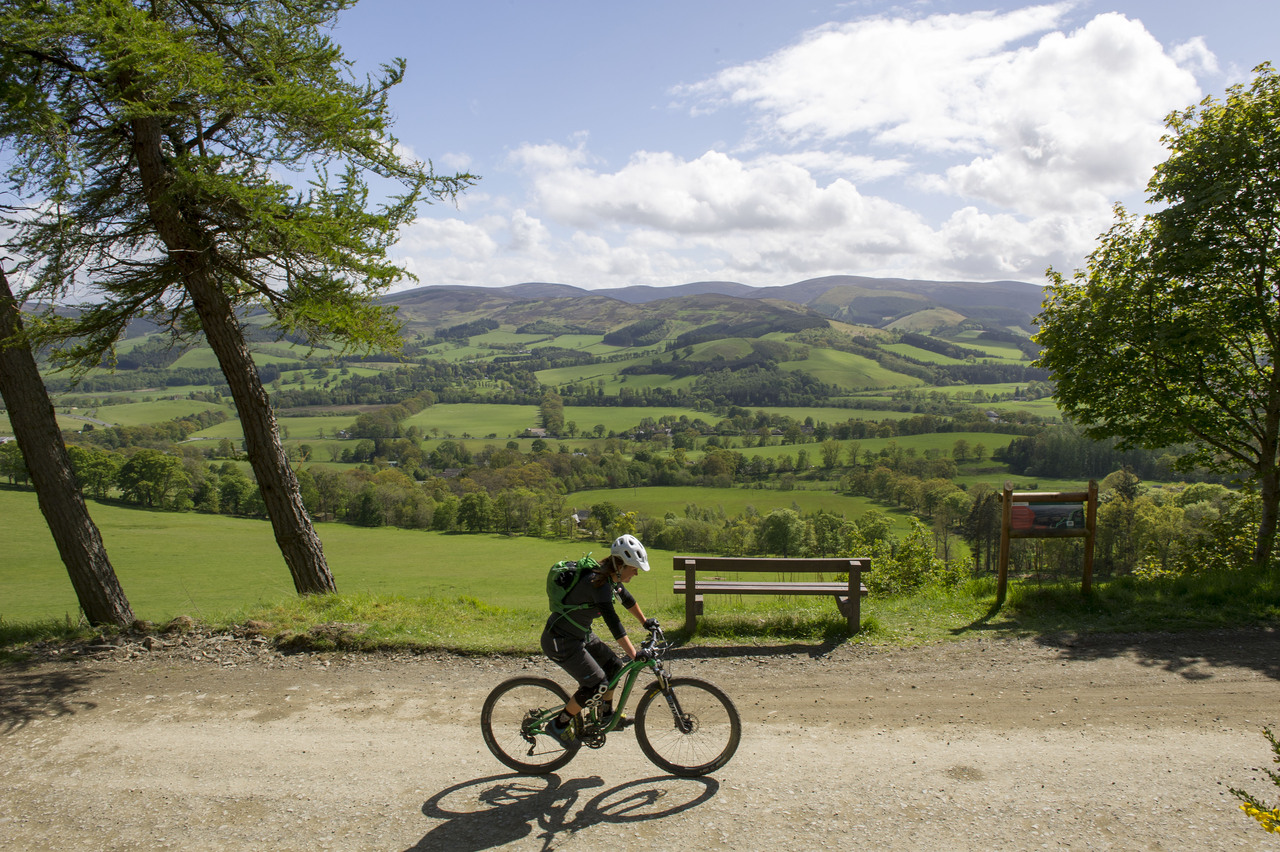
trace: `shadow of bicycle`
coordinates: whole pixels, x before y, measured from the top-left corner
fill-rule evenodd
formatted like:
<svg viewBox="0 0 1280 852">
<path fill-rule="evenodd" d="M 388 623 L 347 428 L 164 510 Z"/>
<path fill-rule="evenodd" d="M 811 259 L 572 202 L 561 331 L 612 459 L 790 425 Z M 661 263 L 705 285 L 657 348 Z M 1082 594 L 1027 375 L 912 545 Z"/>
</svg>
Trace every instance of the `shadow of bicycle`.
<svg viewBox="0 0 1280 852">
<path fill-rule="evenodd" d="M 556 775 L 533 777 L 512 774 L 487 777 L 455 785 L 433 796 L 421 807 L 425 816 L 444 820 L 407 851 L 446 850 L 450 852 L 472 852 L 495 848 L 531 837 L 542 840 L 542 849 L 548 850 L 579 831 L 601 823 L 624 823 L 660 819 L 681 813 L 709 801 L 719 790 L 718 782 L 709 778 L 680 778 L 665 776 L 638 780 L 603 790 L 575 811 L 575 806 L 587 791 L 605 786 L 599 776 L 562 780 Z"/>
</svg>

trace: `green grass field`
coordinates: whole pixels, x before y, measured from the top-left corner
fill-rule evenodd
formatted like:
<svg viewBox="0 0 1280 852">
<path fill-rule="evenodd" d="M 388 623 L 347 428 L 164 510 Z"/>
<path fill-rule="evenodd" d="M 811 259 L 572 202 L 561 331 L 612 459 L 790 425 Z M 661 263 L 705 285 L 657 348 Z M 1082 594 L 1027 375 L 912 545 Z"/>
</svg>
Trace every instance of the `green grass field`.
<svg viewBox="0 0 1280 852">
<path fill-rule="evenodd" d="M 691 420 L 702 418 L 705 422 L 713 422 L 715 418 L 707 413 L 688 408 L 645 407 L 602 407 L 564 406 L 564 420 L 576 422 L 580 433 L 590 432 L 598 423 L 604 426 L 606 435 L 610 432 L 623 432 L 635 427 L 646 417 L 655 421 L 664 416 L 687 417 Z"/>
<path fill-rule="evenodd" d="M 894 387 L 913 387 L 922 385 L 924 381 L 887 370 L 874 361 L 861 355 L 831 349 L 813 349 L 806 360 L 780 362 L 779 368 L 791 372 L 806 372 L 822 382 L 850 390 L 871 389 Z"/>
<path fill-rule="evenodd" d="M 271 606 L 294 597 L 293 585 L 267 522 L 210 515 L 158 512 L 90 502 L 90 513 L 101 531 L 112 563 L 138 618 L 162 622 L 182 613 L 199 618 L 254 606 Z M 486 535 L 455 535 L 388 528 L 368 529 L 338 524 L 317 525 L 330 567 L 341 592 L 447 599 L 473 597 L 490 606 L 545 611 L 545 570 L 556 561 L 592 551 L 598 558 L 607 553 L 607 544 Z M 75 617 L 78 607 L 70 581 L 31 492 L 0 488 L 0 515 L 6 519 L 6 545 L 0 552 L 0 620 L 6 623 Z M 671 572 L 672 553 L 650 551 L 654 570 L 634 581 L 633 590 L 659 605 L 671 603 Z"/>
<path fill-rule="evenodd" d="M 989 340 L 980 340 L 975 336 L 979 333 L 974 331 L 970 337 L 962 336 L 950 342 L 963 348 L 971 350 L 979 360 L 990 360 L 1008 363 L 1025 363 L 1027 359 L 1016 344 Z"/>
<path fill-rule="evenodd" d="M 570 505 L 584 508 L 599 502 L 611 502 L 625 511 L 636 511 L 647 516 L 661 518 L 669 511 L 682 518 L 687 505 L 695 505 L 701 509 L 723 510 L 727 516 L 742 515 L 750 508 L 763 515 L 780 508 L 796 508 L 807 513 L 823 510 L 852 519 L 870 510 L 876 510 L 889 516 L 898 532 L 905 532 L 909 527 L 909 513 L 888 509 L 866 498 L 854 497 L 823 489 L 782 491 L 766 489 L 675 487 L 653 486 L 635 488 L 587 490 L 574 493 L 567 501 Z"/>
<path fill-rule="evenodd" d="M 200 400 L 163 398 L 148 402 L 139 402 L 117 405 L 105 405 L 82 413 L 91 413 L 97 419 L 121 426 L 134 426 L 159 423 L 209 410 L 221 410 L 234 416 L 234 408 L 230 401 L 222 404 Z"/>
<path fill-rule="evenodd" d="M 860 454 L 869 451 L 876 455 L 892 443 L 905 450 L 913 449 L 921 455 L 930 450 L 936 450 L 949 459 L 955 443 L 962 439 L 972 447 L 977 444 L 985 445 L 988 460 L 994 450 L 1008 445 L 1017 436 L 979 432 L 954 432 L 949 433 L 931 433 L 884 438 L 849 439 L 836 441 L 841 447 L 840 465 L 846 465 L 848 451 L 854 444 L 858 447 Z M 820 465 L 822 461 L 822 444 L 813 442 L 796 444 L 780 444 L 776 435 L 773 443 L 764 447 L 741 447 L 741 438 L 735 439 L 734 450 L 747 457 L 755 456 L 776 459 L 788 454 L 795 462 L 801 450 L 807 453 L 810 465 Z M 690 458 L 698 458 L 700 454 L 690 454 Z"/>
<path fill-rule="evenodd" d="M 951 357 L 927 350 L 908 344 L 885 344 L 880 347 L 890 352 L 930 364 L 947 365 L 953 365 L 967 363 L 963 360 Z"/>
<path fill-rule="evenodd" d="M 538 407 L 531 405 L 488 405 L 465 403 L 434 405 L 407 419 L 403 425 L 418 427 L 425 436 L 461 436 L 465 434 L 480 437 L 494 435 L 499 438 L 510 438 L 539 425 Z"/>
<path fill-rule="evenodd" d="M 600 379 L 604 381 L 604 394 L 615 397 L 623 385 L 645 377 L 635 376 L 621 376 L 621 370 L 628 366 L 639 364 L 649 364 L 656 355 L 651 352 L 636 357 L 607 363 L 561 367 L 538 371 L 535 375 L 540 383 L 553 387 L 569 384 L 597 383 Z M 670 376 L 664 376 L 666 380 L 670 381 Z"/>
<path fill-rule="evenodd" d="M 545 613 L 545 568 L 559 559 L 607 551 L 603 544 L 320 525 L 319 530 L 341 594 L 298 598 L 265 522 L 200 515 L 181 515 L 94 504 L 91 509 L 136 616 L 160 624 L 184 614 L 218 630 L 254 619 L 268 622 L 270 634 L 289 645 L 315 649 L 418 647 L 477 653 L 500 652 L 534 654 Z M 1280 619 L 1280 577 L 1237 571 L 1143 582 L 1127 577 L 1097 581 L 1092 596 L 1081 596 L 1077 582 L 1049 584 L 1013 581 L 1005 608 L 995 609 L 993 578 L 972 579 L 949 591 L 929 586 L 914 594 L 864 600 L 858 643 L 889 645 L 918 644 L 966 637 L 977 631 L 988 637 L 1272 626 Z M 6 546 L 0 553 L 0 664 L 24 659 L 23 644 L 42 639 L 82 641 L 94 635 L 78 625 L 77 603 L 31 492 L 0 488 L 0 515 L 6 519 Z M 844 621 L 830 600 L 763 596 L 710 598 L 694 634 L 681 629 L 683 601 L 670 593 L 673 554 L 649 550 L 654 569 L 630 584 L 647 614 L 659 617 L 678 640 L 695 645 L 789 647 L 808 642 L 822 647 L 848 639 Z M 333 624 L 346 625 L 336 640 Z"/>
</svg>

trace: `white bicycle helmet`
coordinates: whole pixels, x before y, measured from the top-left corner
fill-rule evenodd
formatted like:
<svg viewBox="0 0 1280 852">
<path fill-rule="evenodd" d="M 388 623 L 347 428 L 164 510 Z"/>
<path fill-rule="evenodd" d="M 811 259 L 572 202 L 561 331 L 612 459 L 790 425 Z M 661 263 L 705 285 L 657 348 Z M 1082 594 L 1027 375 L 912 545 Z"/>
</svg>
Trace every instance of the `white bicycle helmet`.
<svg viewBox="0 0 1280 852">
<path fill-rule="evenodd" d="M 646 572 L 650 570 L 645 547 L 633 536 L 628 534 L 618 537 L 611 546 L 611 554 L 622 560 L 624 564 L 632 566 Z"/>
</svg>

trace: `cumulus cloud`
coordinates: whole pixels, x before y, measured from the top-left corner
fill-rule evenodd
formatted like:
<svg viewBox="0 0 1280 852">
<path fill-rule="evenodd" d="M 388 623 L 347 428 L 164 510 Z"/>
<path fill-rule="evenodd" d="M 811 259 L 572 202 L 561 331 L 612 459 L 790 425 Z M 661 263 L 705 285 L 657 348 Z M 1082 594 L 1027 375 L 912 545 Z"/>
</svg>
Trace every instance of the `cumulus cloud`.
<svg viewBox="0 0 1280 852">
<path fill-rule="evenodd" d="M 546 146 L 540 146 L 537 155 L 541 164 L 553 159 L 557 167 L 530 170 L 530 177 L 539 205 L 551 218 L 579 227 L 639 226 L 688 234 L 785 228 L 821 229 L 846 226 L 864 214 L 873 201 L 863 198 L 848 181 L 838 180 L 821 187 L 807 169 L 779 157 L 753 164 L 713 150 L 693 160 L 683 160 L 670 152 L 638 152 L 618 172 L 599 172 L 568 156 L 548 159 Z"/>
<path fill-rule="evenodd" d="M 824 26 L 805 35 L 798 43 L 762 60 L 723 70 L 712 79 L 684 88 L 684 95 L 701 100 L 703 106 L 729 104 L 749 106 L 759 113 L 762 126 L 770 136 L 791 140 L 840 140 L 855 134 L 871 134 L 873 139 L 943 150 L 973 148 L 982 139 L 983 129 L 966 113 L 986 73 L 1013 44 L 1056 27 L 1070 8 L 1064 4 L 1029 8 L 1002 15 L 987 12 L 958 15 L 936 15 L 918 19 L 878 16 Z"/>
<path fill-rule="evenodd" d="M 1222 73 L 1217 58 L 1208 47 L 1203 38 L 1195 37 L 1182 44 L 1175 46 L 1171 52 L 1172 56 L 1179 65 L 1196 74 L 1215 75 Z"/>
<path fill-rule="evenodd" d="M 1216 59 L 1199 38 L 1166 50 L 1138 21 L 1113 12 L 1077 20 L 1075 3 L 1056 3 L 1003 12 L 912 16 L 880 15 L 818 27 L 781 51 L 676 90 L 690 112 L 733 111 L 749 117 L 738 143 L 703 152 L 638 151 L 618 165 L 593 154 L 586 133 L 560 143 L 518 144 L 504 165 L 523 179 L 527 197 L 486 200 L 487 217 L 421 220 L 401 246 L 420 268 L 431 258 L 438 277 L 474 275 L 490 284 L 550 279 L 588 286 L 677 283 L 715 277 L 768 285 L 835 273 L 953 278 L 1040 278 L 1046 266 L 1076 266 L 1109 222 L 1115 201 L 1133 202 L 1162 158 L 1163 116 L 1200 99 L 1196 75 L 1216 71 Z"/>
<path fill-rule="evenodd" d="M 1170 56 L 1140 23 L 1113 13 L 1099 15 L 1073 32 L 1060 29 L 1072 7 L 1059 3 L 1000 14 L 988 12 L 909 19 L 880 16 L 817 29 L 793 46 L 763 60 L 727 70 L 685 92 L 690 96 L 749 106 L 757 112 L 762 133 L 782 141 L 866 146 L 895 152 L 900 163 L 911 157 L 924 172 L 913 181 L 920 188 L 975 199 L 1025 214 L 1106 209 L 1117 195 L 1140 188 L 1163 155 L 1159 143 L 1165 114 L 1200 97 L 1194 74 L 1182 66 L 1207 67 L 1212 57 L 1201 43 L 1189 43 Z M 944 163 L 935 173 L 927 171 L 929 163 Z"/>
</svg>

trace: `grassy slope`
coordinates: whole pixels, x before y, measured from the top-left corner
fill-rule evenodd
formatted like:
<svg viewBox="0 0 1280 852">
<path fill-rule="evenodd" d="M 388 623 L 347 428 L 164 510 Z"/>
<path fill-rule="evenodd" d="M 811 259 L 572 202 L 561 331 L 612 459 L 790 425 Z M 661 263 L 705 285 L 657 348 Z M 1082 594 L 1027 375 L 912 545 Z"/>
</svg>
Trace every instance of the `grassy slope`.
<svg viewBox="0 0 1280 852">
<path fill-rule="evenodd" d="M 853 519 L 871 509 L 887 514 L 901 533 L 909 528 L 909 516 L 906 512 L 892 511 L 865 498 L 848 496 L 831 490 L 795 490 L 690 488 L 653 486 L 627 489 L 602 489 L 577 492 L 568 498 L 567 504 L 584 508 L 599 502 L 611 502 L 627 511 L 638 511 L 652 517 L 661 517 L 669 512 L 683 518 L 686 506 L 694 505 L 702 509 L 722 510 L 728 516 L 740 515 L 750 508 L 763 515 L 777 508 L 798 508 L 805 512 L 813 512 L 820 509 Z"/>
<path fill-rule="evenodd" d="M 138 617 L 162 622 L 180 613 L 205 618 L 223 611 L 281 602 L 294 596 L 291 580 L 266 522 L 218 516 L 156 512 L 90 502 L 90 512 L 103 534 L 113 565 Z M 453 535 L 386 528 L 370 529 L 323 523 L 317 527 L 340 592 L 444 598 L 476 597 L 488 605 L 541 610 L 545 605 L 545 568 L 555 561 L 593 551 L 600 557 L 606 547 L 595 543 L 516 538 L 494 535 Z M 0 489 L 0 516 L 6 517 L 6 547 L 0 550 L 0 588 L 5 590 L 0 616 L 5 622 L 62 618 L 78 609 L 68 577 L 37 507 L 33 492 Z M 650 557 L 655 570 L 636 581 L 648 600 L 670 599 L 670 567 L 673 554 L 654 551 Z"/>
<path fill-rule="evenodd" d="M 187 613 L 216 627 L 257 619 L 268 621 L 283 638 L 320 628 L 307 645 L 333 648 L 332 623 L 366 625 L 348 631 L 347 647 L 419 646 L 474 651 L 537 653 L 537 636 L 545 614 L 544 569 L 557 559 L 604 551 L 604 545 L 493 536 L 450 536 L 428 533 L 322 525 L 320 531 L 342 595 L 297 598 L 264 522 L 195 515 L 172 515 L 96 504 L 92 509 L 137 616 L 157 622 Z M 1126 578 L 1096 583 L 1094 595 L 1083 598 L 1076 583 L 1044 586 L 1014 583 L 1004 610 L 994 609 L 994 582 L 987 577 L 946 593 L 929 587 L 914 595 L 865 599 L 859 643 L 912 644 L 963 637 L 977 631 L 989 637 L 1101 631 L 1122 632 L 1275 625 L 1280 617 L 1280 579 L 1235 573 L 1142 582 Z M 0 618 L 0 661 L 17 658 L 8 649 L 39 638 L 84 638 L 85 632 L 61 626 L 75 619 L 76 605 L 68 580 L 40 518 L 33 493 L 0 489 L 0 514 L 8 520 L 9 546 L 0 551 L 0 588 L 6 590 Z M 765 645 L 842 642 L 846 637 L 843 619 L 829 600 L 816 598 L 718 597 L 709 600 L 696 634 L 675 633 L 693 644 Z M 669 628 L 682 624 L 682 601 L 670 593 L 672 554 L 650 551 L 654 570 L 637 578 L 631 586 L 647 613 L 662 618 Z"/>
<path fill-rule="evenodd" d="M 100 420 L 123 426 L 134 426 L 161 423 L 173 419 L 210 410 L 222 410 L 234 416 L 234 408 L 230 403 L 225 404 L 189 399 L 159 399 L 151 402 L 139 402 L 117 405 L 102 406 L 94 410 L 93 416 Z"/>
<path fill-rule="evenodd" d="M 780 369 L 792 372 L 807 372 L 820 381 L 850 390 L 874 388 L 915 387 L 924 383 L 920 380 L 887 370 L 871 359 L 856 354 L 835 350 L 814 348 L 806 360 L 781 362 Z"/>
</svg>

